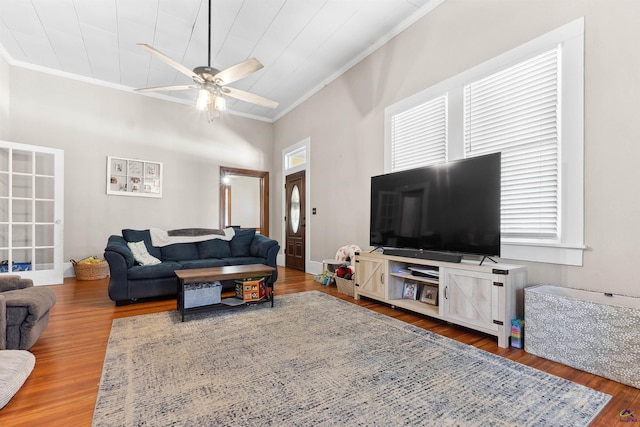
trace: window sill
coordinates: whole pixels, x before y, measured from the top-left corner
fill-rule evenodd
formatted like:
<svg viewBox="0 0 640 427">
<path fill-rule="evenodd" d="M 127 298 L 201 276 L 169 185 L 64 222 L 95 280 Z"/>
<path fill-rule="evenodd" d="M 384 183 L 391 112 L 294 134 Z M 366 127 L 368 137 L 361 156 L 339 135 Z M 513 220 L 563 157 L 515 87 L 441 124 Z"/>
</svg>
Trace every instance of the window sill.
<svg viewBox="0 0 640 427">
<path fill-rule="evenodd" d="M 577 245 L 572 246 L 568 245 L 558 245 L 539 243 L 502 243 L 501 248 L 501 254 L 500 258 L 521 261 L 527 261 L 556 264 L 564 265 L 579 266 L 583 266 L 583 253 L 586 248 L 585 246 Z"/>
</svg>

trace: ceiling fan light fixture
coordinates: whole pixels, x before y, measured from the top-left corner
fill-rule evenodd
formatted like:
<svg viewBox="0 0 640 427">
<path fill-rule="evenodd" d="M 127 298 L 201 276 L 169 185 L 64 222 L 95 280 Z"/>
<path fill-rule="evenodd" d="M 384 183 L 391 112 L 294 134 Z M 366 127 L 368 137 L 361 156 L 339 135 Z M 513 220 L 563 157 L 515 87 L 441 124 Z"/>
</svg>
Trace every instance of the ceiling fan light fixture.
<svg viewBox="0 0 640 427">
<path fill-rule="evenodd" d="M 210 102 L 211 104 L 211 93 L 206 89 L 200 89 L 198 95 L 198 97 L 196 101 L 196 109 L 200 111 L 206 111 L 209 107 Z"/>
<path fill-rule="evenodd" d="M 225 98 L 219 95 L 215 97 L 214 106 L 214 108 L 218 111 L 225 111 L 226 109 L 226 102 Z"/>
</svg>

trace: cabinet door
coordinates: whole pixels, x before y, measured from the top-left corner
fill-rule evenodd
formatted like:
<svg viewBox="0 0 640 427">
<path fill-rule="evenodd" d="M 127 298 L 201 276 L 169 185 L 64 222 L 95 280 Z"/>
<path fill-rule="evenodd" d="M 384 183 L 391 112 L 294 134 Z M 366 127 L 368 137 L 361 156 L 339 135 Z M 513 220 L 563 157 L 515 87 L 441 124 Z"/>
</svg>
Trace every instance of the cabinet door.
<svg viewBox="0 0 640 427">
<path fill-rule="evenodd" d="M 384 280 L 385 273 L 384 260 L 357 258 L 356 261 L 356 276 L 355 285 L 357 294 L 361 294 L 379 299 L 386 299 L 386 288 Z"/>
<path fill-rule="evenodd" d="M 504 283 L 494 282 L 495 276 L 491 274 L 460 270 L 446 269 L 444 277 L 444 315 L 445 319 L 457 324 L 488 332 L 496 332 L 504 323 L 503 313 L 504 299 Z"/>
</svg>

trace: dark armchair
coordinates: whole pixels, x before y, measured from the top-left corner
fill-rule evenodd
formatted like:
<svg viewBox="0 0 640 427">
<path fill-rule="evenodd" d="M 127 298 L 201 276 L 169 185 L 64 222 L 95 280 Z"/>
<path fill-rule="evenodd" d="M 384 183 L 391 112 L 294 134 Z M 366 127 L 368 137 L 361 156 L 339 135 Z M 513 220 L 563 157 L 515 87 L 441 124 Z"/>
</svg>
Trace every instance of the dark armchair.
<svg viewBox="0 0 640 427">
<path fill-rule="evenodd" d="M 0 349 L 12 349 L 27 350 L 31 348 L 47 327 L 50 315 L 50 309 L 56 304 L 56 296 L 52 289 L 45 287 L 34 287 L 31 279 L 24 279 L 19 276 L 9 275 L 0 275 Z"/>
</svg>

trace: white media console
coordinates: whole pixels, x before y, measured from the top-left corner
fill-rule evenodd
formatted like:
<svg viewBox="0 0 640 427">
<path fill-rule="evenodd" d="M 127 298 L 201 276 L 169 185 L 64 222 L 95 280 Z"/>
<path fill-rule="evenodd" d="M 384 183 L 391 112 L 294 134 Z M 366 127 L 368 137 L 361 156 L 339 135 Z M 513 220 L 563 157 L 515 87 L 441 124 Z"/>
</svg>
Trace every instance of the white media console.
<svg viewBox="0 0 640 427">
<path fill-rule="evenodd" d="M 456 263 L 373 253 L 356 253 L 356 269 L 354 289 L 354 297 L 359 300 L 361 296 L 387 303 L 391 305 L 436 318 L 496 336 L 498 340 L 498 346 L 504 348 L 509 347 L 510 327 L 511 319 L 524 315 L 524 289 L 527 279 L 527 267 L 487 262 L 480 266 L 478 261 L 464 261 Z M 405 295 L 405 290 L 410 291 L 417 288 L 416 298 Z M 411 272 L 416 269 L 429 271 L 425 274 L 418 276 Z"/>
</svg>

